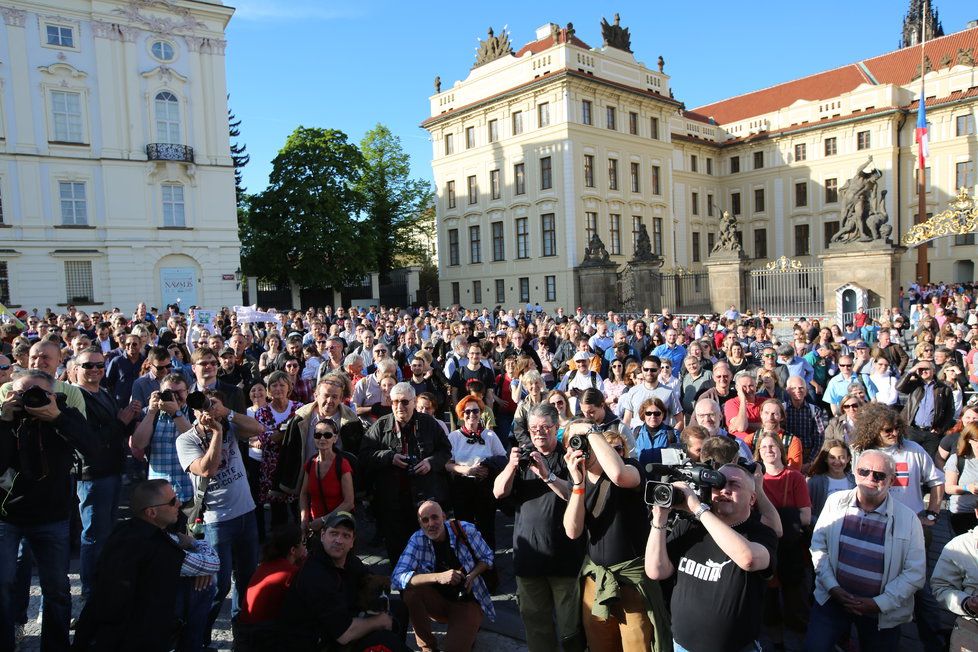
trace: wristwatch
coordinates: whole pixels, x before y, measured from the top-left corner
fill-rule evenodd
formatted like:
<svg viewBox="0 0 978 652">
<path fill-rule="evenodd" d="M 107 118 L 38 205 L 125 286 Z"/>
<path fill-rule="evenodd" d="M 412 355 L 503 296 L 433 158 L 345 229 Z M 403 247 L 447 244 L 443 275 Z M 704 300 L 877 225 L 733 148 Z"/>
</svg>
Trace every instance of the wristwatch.
<svg viewBox="0 0 978 652">
<path fill-rule="evenodd" d="M 553 483 L 557 478 L 557 476 L 552 472 L 551 471 L 549 475 L 545 480 L 544 478 L 544 483 L 549 485 Z"/>
<path fill-rule="evenodd" d="M 700 520 L 703 513 L 711 510 L 709 505 L 705 503 L 701 503 L 700 505 L 693 514 L 693 516 L 696 520 Z"/>
<path fill-rule="evenodd" d="M 229 410 L 227 415 L 227 419 L 229 423 L 233 421 L 236 414 L 233 410 Z"/>
<path fill-rule="evenodd" d="M 925 513 L 925 519 L 932 522 L 937 520 L 938 516 L 939 515 L 935 512 L 930 510 L 926 510 Z"/>
</svg>

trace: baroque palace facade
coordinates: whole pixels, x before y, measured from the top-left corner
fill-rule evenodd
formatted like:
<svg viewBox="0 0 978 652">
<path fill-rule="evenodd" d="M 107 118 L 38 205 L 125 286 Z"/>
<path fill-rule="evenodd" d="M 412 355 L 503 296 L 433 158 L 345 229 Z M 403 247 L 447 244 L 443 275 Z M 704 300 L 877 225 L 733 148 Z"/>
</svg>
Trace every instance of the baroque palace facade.
<svg viewBox="0 0 978 652">
<path fill-rule="evenodd" d="M 638 61 L 630 49 L 630 35 L 617 18 L 602 22 L 603 45 L 593 49 L 578 37 L 572 25 L 539 27 L 535 40 L 513 53 L 507 34 L 488 34 L 468 78 L 443 89 L 437 78 L 429 116 L 421 125 L 432 135 L 441 303 L 512 306 L 538 302 L 548 308 L 576 305 L 580 297 L 576 273 L 592 235 L 598 234 L 613 261 L 624 265 L 632 256 L 643 225 L 665 268 L 701 271 L 712 250 L 722 210 L 734 214 L 744 251 L 759 264 L 783 256 L 814 265 L 840 227 L 840 188 L 860 169 L 878 169 L 895 242 L 912 226 L 918 207 L 914 134 L 920 85 L 920 47 L 908 47 L 825 72 L 689 110 L 673 97 L 662 57 L 653 70 Z M 978 22 L 942 37 L 940 28 L 928 30 L 924 66 L 930 141 L 927 177 L 927 213 L 941 212 L 962 186 L 975 190 Z M 932 280 L 975 281 L 975 235 L 936 239 L 928 251 Z M 914 278 L 915 249 L 903 254 L 899 270 L 907 284 Z"/>
<path fill-rule="evenodd" d="M 241 302 L 234 272 L 240 267 L 233 170 L 229 149 L 224 32 L 233 10 L 217 1 L 187 0 L 13 0 L 0 7 L 0 236 L 0 302 L 28 309 L 74 304 L 80 307 L 130 307 L 140 300 L 156 306 L 180 299 L 182 304 L 230 305 Z"/>
</svg>

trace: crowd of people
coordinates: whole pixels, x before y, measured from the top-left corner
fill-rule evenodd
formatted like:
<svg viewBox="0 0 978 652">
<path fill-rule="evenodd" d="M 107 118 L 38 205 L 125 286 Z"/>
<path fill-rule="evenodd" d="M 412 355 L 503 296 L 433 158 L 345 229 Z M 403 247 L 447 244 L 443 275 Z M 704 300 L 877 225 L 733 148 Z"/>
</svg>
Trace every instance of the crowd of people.
<svg viewBox="0 0 978 652">
<path fill-rule="evenodd" d="M 900 645 L 901 626 L 913 621 L 925 651 L 949 649 L 948 611 L 971 633 L 978 613 L 978 504 L 978 326 L 972 286 L 910 287 L 911 311 L 895 307 L 874 319 L 860 309 L 850 323 L 823 327 L 817 319 L 771 319 L 764 311 L 696 316 L 548 311 L 535 304 L 511 310 L 344 308 L 274 312 L 240 324 L 237 313 L 137 307 L 135 312 L 21 312 L 0 325 L 0 648 L 14 649 L 23 634 L 33 570 L 42 590 L 42 650 L 206 650 L 229 594 L 236 650 L 404 650 L 410 630 L 420 650 L 470 650 L 484 621 L 494 619 L 500 579 L 495 552 L 512 548 L 517 601 L 529 650 L 731 651 L 778 649 L 802 640 L 805 649 L 830 651 L 847 641 L 863 650 L 891 650 Z M 934 525 L 945 517 L 955 532 L 931 574 L 926 562 Z M 82 606 L 73 613 L 68 575 L 73 539 L 78 546 Z M 362 561 L 367 545 L 386 551 L 387 571 Z M 499 513 L 513 518 L 512 528 L 497 527 Z"/>
</svg>

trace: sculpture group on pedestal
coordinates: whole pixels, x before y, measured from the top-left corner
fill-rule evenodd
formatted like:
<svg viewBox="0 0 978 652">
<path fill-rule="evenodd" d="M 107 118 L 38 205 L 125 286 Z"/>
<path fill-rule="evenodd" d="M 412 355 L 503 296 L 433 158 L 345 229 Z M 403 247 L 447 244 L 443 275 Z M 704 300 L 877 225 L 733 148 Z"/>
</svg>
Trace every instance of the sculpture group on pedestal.
<svg viewBox="0 0 978 652">
<path fill-rule="evenodd" d="M 892 231 L 885 205 L 886 189 L 879 189 L 879 181 L 882 177 L 882 172 L 875 168 L 871 171 L 866 171 L 873 159 L 871 155 L 858 169 L 855 175 L 841 188 L 841 199 L 842 209 L 840 230 L 831 238 L 831 243 L 874 242 L 878 241 L 887 242 Z"/>
<path fill-rule="evenodd" d="M 724 210 L 721 214 L 719 225 L 719 235 L 711 252 L 711 256 L 716 255 L 733 254 L 739 256 L 744 256 L 744 250 L 738 237 L 736 225 L 736 218 L 729 213 L 729 211 Z"/>
</svg>

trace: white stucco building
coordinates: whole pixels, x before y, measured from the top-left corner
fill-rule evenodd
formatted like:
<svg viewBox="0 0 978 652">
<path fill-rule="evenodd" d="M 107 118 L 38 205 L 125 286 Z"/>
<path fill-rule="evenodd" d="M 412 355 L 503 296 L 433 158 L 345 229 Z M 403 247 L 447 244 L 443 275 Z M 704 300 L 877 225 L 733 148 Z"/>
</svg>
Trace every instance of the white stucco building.
<svg viewBox="0 0 978 652">
<path fill-rule="evenodd" d="M 241 302 L 234 275 L 240 264 L 233 171 L 229 148 L 224 31 L 234 10 L 219 3 L 196 0 L 39 0 L 5 2 L 0 12 L 0 302 L 29 309 L 62 306 L 69 303 L 88 308 L 130 308 L 140 300 L 157 307 L 180 298 L 183 305 L 199 304 L 214 307 Z"/>
</svg>

